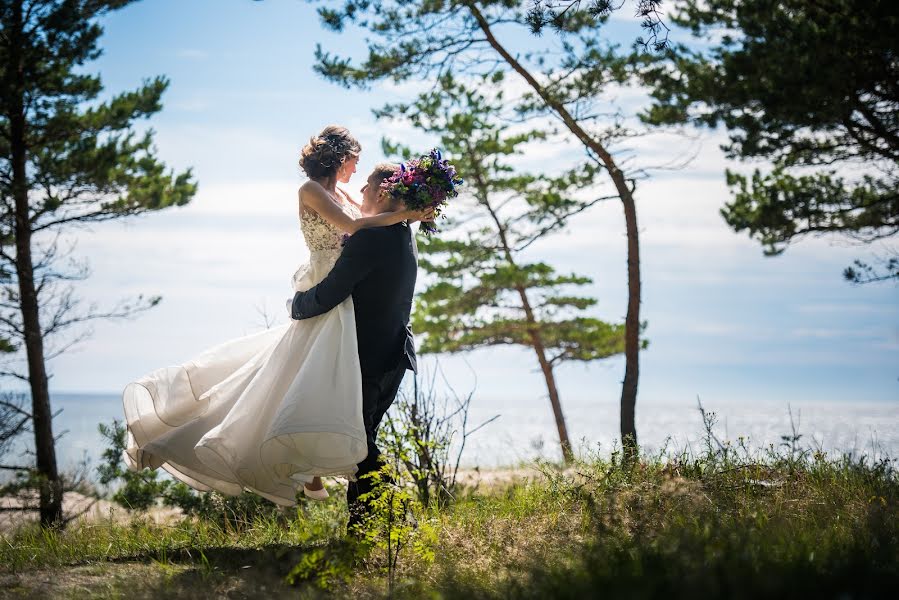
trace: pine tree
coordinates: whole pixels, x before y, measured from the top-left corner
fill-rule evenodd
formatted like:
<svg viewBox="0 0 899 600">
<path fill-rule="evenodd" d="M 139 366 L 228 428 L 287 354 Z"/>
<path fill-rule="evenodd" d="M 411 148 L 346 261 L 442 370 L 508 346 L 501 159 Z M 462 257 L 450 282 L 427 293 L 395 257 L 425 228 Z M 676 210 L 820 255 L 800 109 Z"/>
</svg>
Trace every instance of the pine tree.
<svg viewBox="0 0 899 600">
<path fill-rule="evenodd" d="M 35 442 L 36 475 L 40 483 L 40 520 L 45 526 L 62 523 L 62 484 L 57 467 L 46 362 L 84 337 L 83 323 L 95 319 L 131 316 L 156 304 L 159 298 L 125 299 L 109 309 L 81 308 L 69 282 L 87 277 L 86 267 L 66 260 L 69 254 L 59 246 L 59 236 L 77 226 L 130 216 L 188 203 L 196 190 L 189 171 L 177 174 L 168 171 L 155 155 L 151 132 L 136 133 L 132 123 L 160 111 L 160 98 L 169 83 L 162 76 L 146 81 L 140 88 L 98 103 L 102 87 L 100 76 L 84 73 L 84 65 L 99 56 L 100 17 L 131 4 L 134 0 L 0 0 L 0 255 L 0 332 L 18 348 L 24 348 L 26 369 L 10 366 L 1 374 L 28 382 L 31 398 L 31 419 Z"/>
<path fill-rule="evenodd" d="M 589 278 L 574 274 L 561 274 L 544 261 L 529 262 L 524 251 L 547 236 L 564 228 L 570 218 L 609 196 L 581 201 L 574 194 L 593 185 L 598 170 L 589 163 L 555 177 L 520 172 L 509 165 L 509 158 L 522 154 L 527 143 L 544 139 L 547 134 L 537 129 L 514 134 L 502 120 L 503 94 L 495 89 L 494 98 L 468 88 L 447 74 L 433 91 L 420 95 L 414 103 L 384 107 L 380 116 L 406 117 L 420 131 L 439 136 L 440 144 L 465 179 L 464 191 L 450 211 L 458 217 L 441 225 L 442 234 L 422 239 L 420 265 L 432 276 L 430 285 L 417 296 L 412 329 L 422 336 L 422 353 L 465 352 L 484 347 L 506 345 L 521 346 L 533 351 L 546 384 L 565 462 L 574 458 L 556 379 L 555 367 L 566 361 L 591 361 L 624 353 L 624 324 L 610 324 L 586 313 L 597 300 L 577 293 L 578 288 L 592 283 Z M 384 149 L 392 154 L 402 149 L 387 142 Z M 482 86 L 498 83 L 497 77 Z"/>
<path fill-rule="evenodd" d="M 557 121 L 584 150 L 590 161 L 604 174 L 615 190 L 623 211 L 627 246 L 627 310 L 625 318 L 625 361 L 620 400 L 620 433 L 627 457 L 637 456 L 638 444 L 635 415 L 639 377 L 641 290 L 639 233 L 635 195 L 638 170 L 625 169 L 622 159 L 613 149 L 616 142 L 634 135 L 608 107 L 602 96 L 612 88 L 633 82 L 633 70 L 628 68 L 629 58 L 607 43 L 601 29 L 608 15 L 572 10 L 553 22 L 554 39 L 541 44 L 531 34 L 534 25 L 529 3 L 507 0 L 462 0 L 451 2 L 392 0 L 344 0 L 339 3 L 329 2 L 318 11 L 324 25 L 338 33 L 355 24 L 366 32 L 367 54 L 360 62 L 346 56 L 343 50 L 334 53 L 317 46 L 315 69 L 327 79 L 348 87 L 366 87 L 377 81 L 432 81 L 444 74 L 478 76 L 501 72 L 512 74 L 527 90 L 514 102 L 522 117 L 543 117 Z M 528 39 L 523 47 L 520 43 L 522 30 Z M 517 43 L 521 53 L 511 45 Z"/>
<path fill-rule="evenodd" d="M 728 158 L 744 161 L 770 160 L 774 165 L 767 174 L 758 168 L 749 176 L 727 169 L 725 175 L 734 197 L 720 212 L 732 228 L 759 241 L 767 255 L 778 255 L 803 237 L 844 235 L 863 242 L 887 240 L 899 233 L 899 47 L 899 13 L 893 0 L 745 0 L 681 0 L 670 20 L 692 32 L 700 44 L 677 44 L 664 54 L 641 57 L 649 63 L 642 73 L 656 102 L 642 117 L 655 125 L 690 123 L 710 127 L 725 126 L 730 140 L 723 148 Z M 858 261 L 843 273 L 852 282 L 899 280 L 899 256 L 894 253 L 878 269 Z M 726 29 L 726 36 L 710 35 Z"/>
</svg>

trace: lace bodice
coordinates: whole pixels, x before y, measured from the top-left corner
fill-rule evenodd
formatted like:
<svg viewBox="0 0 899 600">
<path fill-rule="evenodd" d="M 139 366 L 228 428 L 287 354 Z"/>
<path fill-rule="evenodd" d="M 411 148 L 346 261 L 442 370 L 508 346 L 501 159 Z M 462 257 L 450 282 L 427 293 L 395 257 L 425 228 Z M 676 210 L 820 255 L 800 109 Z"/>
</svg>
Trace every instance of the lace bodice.
<svg viewBox="0 0 899 600">
<path fill-rule="evenodd" d="M 322 252 L 330 254 L 341 251 L 344 233 L 329 223 L 313 210 L 308 207 L 303 207 L 300 219 L 302 232 L 306 243 L 312 254 Z M 342 210 L 349 216 L 354 219 L 361 217 L 361 213 L 358 208 L 347 200 L 338 196 Z"/>
</svg>

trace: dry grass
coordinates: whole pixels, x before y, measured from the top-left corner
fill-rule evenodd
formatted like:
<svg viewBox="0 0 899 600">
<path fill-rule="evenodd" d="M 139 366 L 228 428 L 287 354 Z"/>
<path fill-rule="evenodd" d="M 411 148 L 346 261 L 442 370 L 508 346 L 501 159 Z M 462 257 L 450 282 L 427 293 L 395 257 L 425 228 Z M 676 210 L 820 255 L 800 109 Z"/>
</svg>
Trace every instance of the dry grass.
<svg viewBox="0 0 899 600">
<path fill-rule="evenodd" d="M 606 597 L 759 597 L 787 595 L 876 596 L 875 590 L 899 587 L 899 483 L 890 465 L 819 457 L 801 461 L 771 457 L 763 465 L 710 454 L 699 458 L 649 459 L 633 467 L 595 458 L 562 471 L 546 465 L 475 482 L 448 507 L 417 513 L 420 532 L 431 531 L 427 545 L 433 556 L 409 550 L 400 559 L 395 596 L 413 598 L 439 594 L 442 598 L 589 597 L 601 589 Z M 326 551 L 338 557 L 345 512 L 338 490 L 327 504 L 305 504 L 289 519 L 262 518 L 225 527 L 196 518 L 166 524 L 139 517 L 126 524 L 112 519 L 74 525 L 63 533 L 51 533 L 32 527 L 0 539 L 0 597 L 82 598 L 221 598 L 338 597 L 379 598 L 385 595 L 384 558 L 376 551 L 352 564 L 338 564 L 333 577 L 287 586 L 283 578 L 310 553 Z"/>
<path fill-rule="evenodd" d="M 87 524 L 111 520 L 123 524 L 130 522 L 134 516 L 132 512 L 106 499 L 97 498 L 76 492 L 65 493 L 63 505 L 63 514 L 65 518 L 72 518 L 74 524 Z M 16 496 L 0 498 L 0 535 L 11 535 L 23 525 L 37 523 L 39 513 L 35 510 L 19 511 L 23 505 L 32 506 L 37 502 L 36 493 L 30 499 L 20 494 Z M 177 508 L 158 506 L 141 513 L 159 524 L 177 522 L 183 514 Z"/>
</svg>

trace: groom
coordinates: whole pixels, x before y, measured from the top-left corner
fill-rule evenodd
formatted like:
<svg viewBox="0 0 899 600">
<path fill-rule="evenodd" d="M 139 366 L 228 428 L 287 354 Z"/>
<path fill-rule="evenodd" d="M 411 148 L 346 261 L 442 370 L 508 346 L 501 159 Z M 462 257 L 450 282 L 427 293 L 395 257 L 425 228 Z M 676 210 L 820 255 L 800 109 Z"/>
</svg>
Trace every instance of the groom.
<svg viewBox="0 0 899 600">
<path fill-rule="evenodd" d="M 363 416 L 367 437 L 368 455 L 358 466 L 357 481 L 348 483 L 347 498 L 350 517 L 349 528 L 362 521 L 368 509 L 358 498 L 372 489 L 371 478 L 363 476 L 380 468 L 380 452 L 376 445 L 377 430 L 382 418 L 394 400 L 406 370 L 417 371 L 413 337 L 408 324 L 417 272 L 417 265 L 410 228 L 404 222 L 392 226 L 361 229 L 347 239 L 341 254 L 331 271 L 319 284 L 304 292 L 296 292 L 292 304 L 292 319 L 310 318 L 328 312 L 349 296 L 353 297 L 363 393 Z M 402 204 L 381 193 L 380 183 L 395 172 L 396 165 L 384 163 L 376 166 L 363 189 L 362 212 L 371 215 L 403 209 Z"/>
</svg>

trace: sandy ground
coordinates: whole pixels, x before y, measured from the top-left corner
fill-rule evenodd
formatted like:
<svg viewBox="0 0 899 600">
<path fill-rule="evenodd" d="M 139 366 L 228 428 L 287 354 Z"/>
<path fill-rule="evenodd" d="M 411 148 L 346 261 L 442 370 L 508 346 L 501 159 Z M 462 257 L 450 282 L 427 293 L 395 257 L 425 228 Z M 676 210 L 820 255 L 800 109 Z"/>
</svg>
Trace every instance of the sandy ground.
<svg viewBox="0 0 899 600">
<path fill-rule="evenodd" d="M 133 516 L 132 512 L 110 501 L 91 497 L 75 492 L 71 492 L 64 495 L 63 508 L 64 517 L 75 522 L 79 520 L 92 521 L 113 519 L 118 522 L 128 522 Z M 0 498 L 0 535 L 10 533 L 22 524 L 36 521 L 38 517 L 37 510 L 18 511 L 23 506 L 35 506 L 37 497 L 10 497 Z M 156 507 L 148 511 L 142 511 L 142 515 L 147 515 L 157 523 L 164 523 L 179 519 L 182 513 L 179 509 L 164 507 Z"/>
<path fill-rule="evenodd" d="M 94 498 L 72 491 L 64 496 L 63 510 L 65 518 L 91 522 L 111 519 L 117 522 L 126 523 L 134 516 L 132 512 L 108 500 Z M 484 470 L 477 469 L 459 470 L 457 481 L 465 486 L 485 488 L 533 479 L 541 477 L 540 472 L 530 466 L 504 469 Z M 18 511 L 23 505 L 36 506 L 36 496 L 24 498 L 0 497 L 0 535 L 8 534 L 24 523 L 37 521 L 37 510 Z M 141 511 L 141 515 L 148 516 L 157 523 L 168 523 L 178 520 L 181 516 L 181 512 L 178 508 L 155 507 L 147 511 Z"/>
</svg>

